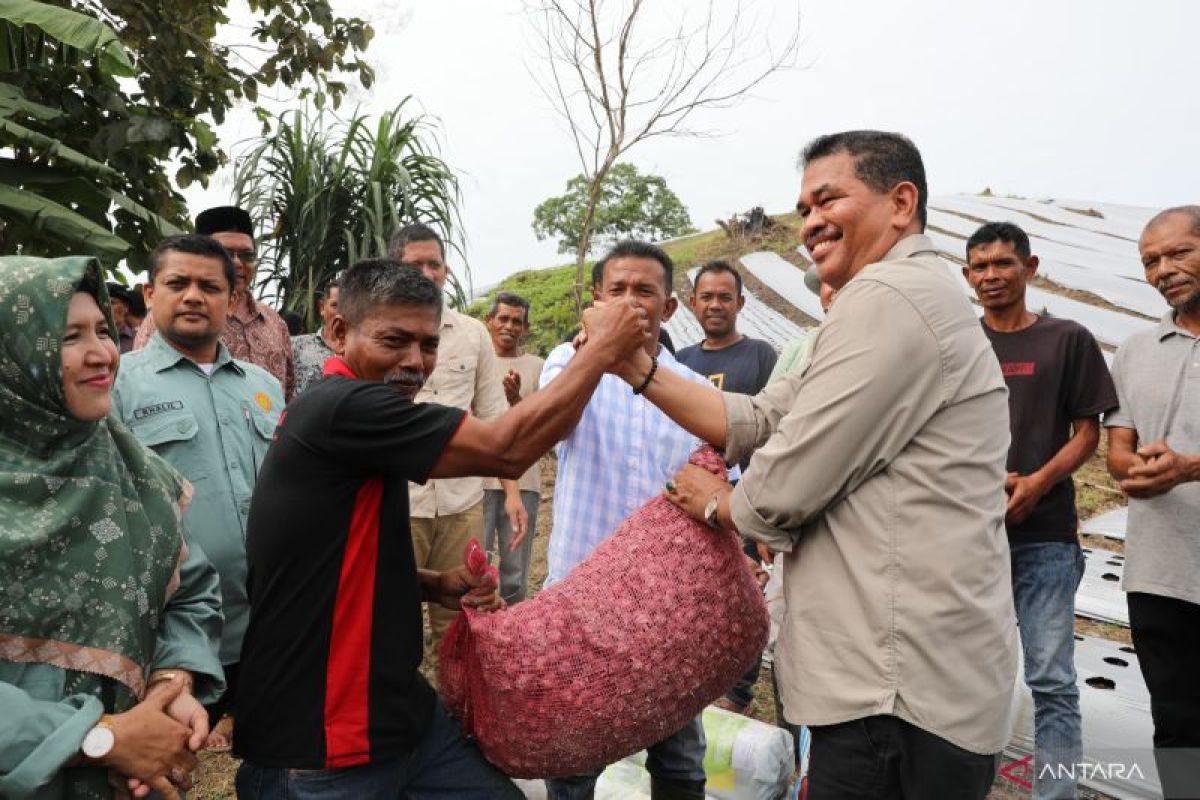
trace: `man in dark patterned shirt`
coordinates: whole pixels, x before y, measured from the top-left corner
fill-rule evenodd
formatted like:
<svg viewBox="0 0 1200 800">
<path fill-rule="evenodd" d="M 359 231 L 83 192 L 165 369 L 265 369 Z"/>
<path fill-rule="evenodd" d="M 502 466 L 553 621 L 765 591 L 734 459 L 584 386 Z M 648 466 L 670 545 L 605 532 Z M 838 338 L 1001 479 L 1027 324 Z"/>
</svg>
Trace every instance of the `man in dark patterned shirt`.
<svg viewBox="0 0 1200 800">
<path fill-rule="evenodd" d="M 319 302 L 318 311 L 322 320 L 322 328 L 314 333 L 295 336 L 291 339 L 293 353 L 295 380 L 294 396 L 299 396 L 307 387 L 322 379 L 325 361 L 337 354 L 329 343 L 332 339 L 331 328 L 333 319 L 338 313 L 339 282 L 336 277 L 329 281 Z"/>
<path fill-rule="evenodd" d="M 279 380 L 288 401 L 294 395 L 294 371 L 292 349 L 287 325 L 276 311 L 265 304 L 255 300 L 251 291 L 254 284 L 256 256 L 252 222 L 246 210 L 231 206 L 209 208 L 201 213 L 195 219 L 196 232 L 210 236 L 222 244 L 234 260 L 236 269 L 235 301 L 229 312 L 221 339 L 234 358 L 248 361 L 264 368 Z M 134 339 L 134 350 L 143 347 L 156 330 L 153 315 L 145 318 Z"/>
</svg>

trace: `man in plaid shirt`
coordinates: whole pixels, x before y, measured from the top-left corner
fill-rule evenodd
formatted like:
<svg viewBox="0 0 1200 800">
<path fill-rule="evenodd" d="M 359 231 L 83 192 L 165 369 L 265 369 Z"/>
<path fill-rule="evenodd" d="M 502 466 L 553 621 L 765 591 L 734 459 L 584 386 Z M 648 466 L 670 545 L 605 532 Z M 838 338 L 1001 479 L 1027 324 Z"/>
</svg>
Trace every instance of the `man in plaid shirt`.
<svg viewBox="0 0 1200 800">
<path fill-rule="evenodd" d="M 701 442 L 684 430 L 617 376 L 604 376 L 573 432 L 557 445 L 558 461 L 547 585 L 562 579 L 631 514 L 659 492 Z M 669 319 L 678 304 L 671 294 L 673 267 L 670 257 L 656 245 L 626 240 L 616 245 L 593 269 L 593 292 L 597 302 L 629 302 L 645 308 L 651 328 L 647 353 L 656 360 L 657 369 L 666 369 L 706 385 L 708 380 L 679 363 L 657 340 L 661 323 Z M 705 783 L 703 764 L 705 741 L 699 716 L 678 732 L 649 748 L 647 767 L 652 777 L 653 798 L 703 799 Z M 550 800 L 591 798 L 598 773 L 546 781 Z M 564 343 L 551 352 L 542 371 L 540 386 L 545 386 L 560 373 L 575 354 L 572 343 Z"/>
</svg>

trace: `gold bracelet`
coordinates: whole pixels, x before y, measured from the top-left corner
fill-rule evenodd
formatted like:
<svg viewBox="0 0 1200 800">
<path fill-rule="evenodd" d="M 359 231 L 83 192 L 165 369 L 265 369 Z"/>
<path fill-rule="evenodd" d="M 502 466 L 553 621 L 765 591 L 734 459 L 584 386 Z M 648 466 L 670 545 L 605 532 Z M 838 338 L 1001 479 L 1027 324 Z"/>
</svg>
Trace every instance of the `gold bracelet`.
<svg viewBox="0 0 1200 800">
<path fill-rule="evenodd" d="M 153 674 L 148 682 L 145 691 L 147 695 L 153 687 L 160 683 L 171 681 L 180 676 L 184 677 L 184 689 L 191 693 L 195 683 L 188 672 L 182 671 L 160 671 Z"/>
</svg>

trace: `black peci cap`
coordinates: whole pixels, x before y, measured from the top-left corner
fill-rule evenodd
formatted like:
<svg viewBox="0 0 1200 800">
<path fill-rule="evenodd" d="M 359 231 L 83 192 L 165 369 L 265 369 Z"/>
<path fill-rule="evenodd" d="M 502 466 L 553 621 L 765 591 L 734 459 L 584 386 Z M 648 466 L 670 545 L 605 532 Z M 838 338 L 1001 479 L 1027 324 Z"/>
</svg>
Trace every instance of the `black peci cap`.
<svg viewBox="0 0 1200 800">
<path fill-rule="evenodd" d="M 246 234 L 253 239 L 254 233 L 251 218 L 248 212 L 236 206 L 221 206 L 208 209 L 200 213 L 195 220 L 195 229 L 197 233 L 207 235 L 224 232 L 238 232 Z"/>
</svg>

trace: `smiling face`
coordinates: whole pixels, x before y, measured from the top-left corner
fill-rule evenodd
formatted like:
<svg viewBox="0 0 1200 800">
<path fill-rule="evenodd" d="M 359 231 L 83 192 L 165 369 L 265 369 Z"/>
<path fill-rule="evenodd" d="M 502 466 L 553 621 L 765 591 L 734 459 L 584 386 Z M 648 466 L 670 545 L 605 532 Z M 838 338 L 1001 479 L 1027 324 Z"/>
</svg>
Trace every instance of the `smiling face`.
<svg viewBox="0 0 1200 800">
<path fill-rule="evenodd" d="M 333 346 L 360 379 L 388 383 L 411 399 L 416 395 L 436 365 L 440 323 L 440 307 L 404 303 L 376 305 L 369 309 L 361 321 L 353 325 L 340 315 L 333 320 Z"/>
<path fill-rule="evenodd" d="M 232 289 L 227 280 L 222 262 L 217 257 L 173 251 L 163 253 L 153 281 L 145 290 L 157 329 L 177 349 L 200 363 L 211 363 L 215 358 L 216 344 L 224 327 L 232 296 Z"/>
<path fill-rule="evenodd" d="M 1176 213 L 1160 218 L 1147 227 L 1139 240 L 1139 249 L 1147 281 L 1158 290 L 1177 313 L 1191 316 L 1200 314 L 1200 235 L 1195 228 L 1195 221 L 1186 213 Z"/>
<path fill-rule="evenodd" d="M 822 281 L 836 290 L 841 288 L 865 266 L 880 261 L 899 240 L 922 229 L 917 217 L 917 187 L 904 180 L 885 192 L 876 192 L 856 175 L 854 156 L 843 151 L 811 161 L 805 166 L 797 211 L 804 219 L 802 239 L 812 258 Z"/>
<path fill-rule="evenodd" d="M 702 272 L 697 281 L 694 292 L 689 302 L 693 313 L 703 329 L 707 338 L 715 340 L 723 339 L 734 333 L 738 314 L 744 305 L 746 299 L 739 293 L 736 279 L 732 273 L 725 271 Z"/>
<path fill-rule="evenodd" d="M 529 331 L 529 326 L 524 308 L 503 303 L 497 303 L 496 310 L 487 316 L 486 321 L 497 355 L 508 357 L 517 355 L 518 348 L 521 340 Z"/>
<path fill-rule="evenodd" d="M 70 301 L 62 343 L 62 373 L 66 407 L 69 414 L 79 420 L 89 422 L 101 419 L 107 415 L 111 407 L 111 391 L 118 364 L 119 352 L 106 318 L 93 296 L 86 292 L 76 292 Z"/>
<path fill-rule="evenodd" d="M 964 276 L 975 293 L 984 309 L 997 312 L 1019 306 L 1024 311 L 1027 284 L 1035 275 L 1038 263 L 1037 257 L 1032 255 L 1026 260 L 1018 254 L 1014 243 L 998 240 L 971 248 L 967 255 L 969 264 L 963 268 Z"/>
</svg>

